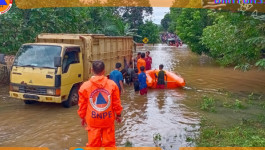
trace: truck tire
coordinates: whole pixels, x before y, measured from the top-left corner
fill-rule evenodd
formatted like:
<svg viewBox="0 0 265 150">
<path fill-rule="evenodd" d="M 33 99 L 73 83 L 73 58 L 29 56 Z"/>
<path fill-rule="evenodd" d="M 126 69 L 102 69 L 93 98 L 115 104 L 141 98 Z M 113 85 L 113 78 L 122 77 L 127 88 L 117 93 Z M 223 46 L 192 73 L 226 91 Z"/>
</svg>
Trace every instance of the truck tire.
<svg viewBox="0 0 265 150">
<path fill-rule="evenodd" d="M 67 100 L 63 102 L 62 103 L 63 107 L 67 108 L 71 108 L 70 107 L 75 105 L 78 104 L 79 95 L 78 94 L 78 88 L 77 87 L 73 87 Z"/>
<path fill-rule="evenodd" d="M 35 104 L 36 102 L 37 101 L 29 100 L 24 100 L 24 103 L 27 104 Z"/>
</svg>

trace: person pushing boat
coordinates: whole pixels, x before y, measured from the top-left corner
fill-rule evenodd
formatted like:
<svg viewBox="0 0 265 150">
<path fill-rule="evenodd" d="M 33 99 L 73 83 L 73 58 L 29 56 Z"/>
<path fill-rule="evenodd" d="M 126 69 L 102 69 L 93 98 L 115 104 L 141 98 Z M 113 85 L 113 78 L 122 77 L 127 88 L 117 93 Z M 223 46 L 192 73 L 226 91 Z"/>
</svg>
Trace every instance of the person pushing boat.
<svg viewBox="0 0 265 150">
<path fill-rule="evenodd" d="M 162 89 L 164 89 L 166 84 L 165 79 L 166 76 L 166 82 L 167 80 L 167 75 L 165 71 L 163 69 L 164 65 L 163 67 L 163 64 L 160 64 L 159 67 L 160 72 L 159 70 L 159 72 L 155 74 L 155 78 L 157 78 L 157 88 Z"/>
</svg>

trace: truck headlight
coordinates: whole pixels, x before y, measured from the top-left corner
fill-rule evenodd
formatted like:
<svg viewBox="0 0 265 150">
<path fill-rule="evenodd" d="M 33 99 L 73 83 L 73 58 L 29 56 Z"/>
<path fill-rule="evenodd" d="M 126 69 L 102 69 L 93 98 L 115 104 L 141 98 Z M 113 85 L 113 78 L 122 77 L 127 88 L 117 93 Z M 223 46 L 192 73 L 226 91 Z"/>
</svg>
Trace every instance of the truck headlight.
<svg viewBox="0 0 265 150">
<path fill-rule="evenodd" d="M 47 95 L 55 95 L 55 89 L 47 89 Z"/>
<path fill-rule="evenodd" d="M 60 94 L 60 89 L 47 89 L 47 95 L 58 96 L 60 96 L 61 92 Z"/>
<path fill-rule="evenodd" d="M 17 92 L 19 91 L 19 86 L 10 85 L 10 91 Z"/>
</svg>

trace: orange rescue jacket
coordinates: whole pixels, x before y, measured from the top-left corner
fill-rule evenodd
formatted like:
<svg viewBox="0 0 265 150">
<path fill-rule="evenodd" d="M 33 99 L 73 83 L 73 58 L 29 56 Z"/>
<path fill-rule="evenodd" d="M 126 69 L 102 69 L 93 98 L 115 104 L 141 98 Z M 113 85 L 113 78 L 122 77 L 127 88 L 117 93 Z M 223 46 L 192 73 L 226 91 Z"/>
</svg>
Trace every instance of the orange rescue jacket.
<svg viewBox="0 0 265 150">
<path fill-rule="evenodd" d="M 137 64 L 138 72 L 141 73 L 140 67 L 143 66 L 145 67 L 144 73 L 146 70 L 146 63 L 145 59 L 141 58 L 139 60 L 138 58 Z"/>
<path fill-rule="evenodd" d="M 90 80 L 83 83 L 79 90 L 79 100 L 78 104 L 79 106 L 78 113 L 81 119 L 85 118 L 86 120 L 87 125 L 91 127 L 98 127 L 103 128 L 113 126 L 116 115 L 120 115 L 123 108 L 122 109 L 120 98 L 119 89 L 115 82 L 102 75 L 103 76 L 93 76 Z"/>
</svg>

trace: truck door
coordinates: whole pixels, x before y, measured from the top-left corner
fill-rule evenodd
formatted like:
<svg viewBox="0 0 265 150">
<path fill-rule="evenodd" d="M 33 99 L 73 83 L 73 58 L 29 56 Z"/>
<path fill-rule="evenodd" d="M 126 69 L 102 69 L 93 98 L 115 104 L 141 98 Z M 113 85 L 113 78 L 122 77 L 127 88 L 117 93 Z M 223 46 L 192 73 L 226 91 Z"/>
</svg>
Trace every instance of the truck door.
<svg viewBox="0 0 265 150">
<path fill-rule="evenodd" d="M 83 76 L 83 72 L 82 59 L 80 49 L 79 47 L 69 47 L 65 49 L 65 52 L 63 56 L 62 66 L 61 85 L 61 94 L 62 96 L 67 95 L 69 95 L 70 92 L 72 87 L 74 84 L 82 82 Z"/>
</svg>

